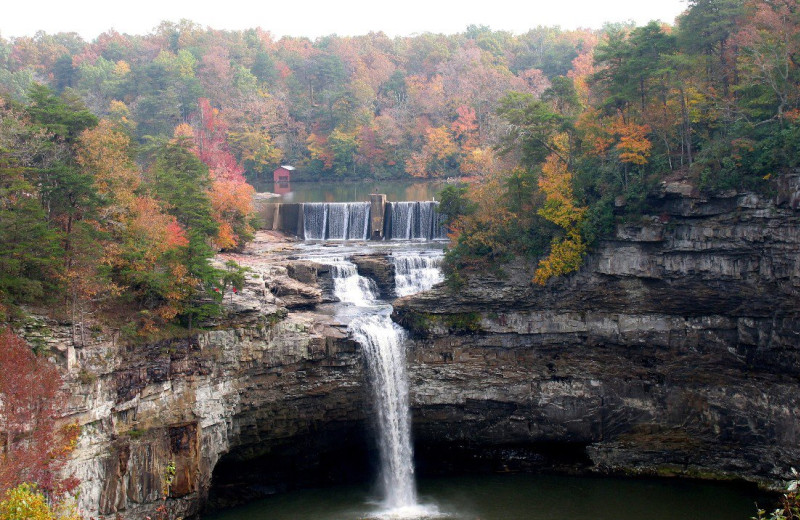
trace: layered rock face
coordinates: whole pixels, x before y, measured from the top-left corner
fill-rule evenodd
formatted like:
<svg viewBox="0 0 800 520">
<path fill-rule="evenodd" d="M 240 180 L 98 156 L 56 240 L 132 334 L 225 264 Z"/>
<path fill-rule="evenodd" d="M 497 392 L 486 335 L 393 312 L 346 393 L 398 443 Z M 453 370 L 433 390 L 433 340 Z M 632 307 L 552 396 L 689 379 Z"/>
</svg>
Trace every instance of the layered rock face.
<svg viewBox="0 0 800 520">
<path fill-rule="evenodd" d="M 520 264 L 504 267 L 504 276 L 474 278 L 456 292 L 443 287 L 395 302 L 395 318 L 415 336 L 409 357 L 416 442 L 422 446 L 450 445 L 467 457 L 489 452 L 500 457 L 499 468 L 515 462 L 523 466 L 557 447 L 584 455 L 589 470 L 744 478 L 764 483 L 779 482 L 800 459 L 800 219 L 796 177 L 772 201 L 749 194 L 703 199 L 664 193 L 653 217 L 618 228 L 614 239 L 603 241 L 577 274 L 550 281 L 544 288 L 531 283 L 534 267 Z"/>
<path fill-rule="evenodd" d="M 201 510 L 209 494 L 213 473 L 222 455 L 241 475 L 254 468 L 239 462 L 260 458 L 277 487 L 314 482 L 307 476 L 324 470 L 319 461 L 348 449 L 363 449 L 365 404 L 361 360 L 353 342 L 348 340 L 344 327 L 323 315 L 301 310 L 324 301 L 320 288 L 286 276 L 291 274 L 308 282 L 315 282 L 318 266 L 307 262 L 295 262 L 291 267 L 269 264 L 255 267 L 244 290 L 234 296 L 226 295 L 228 317 L 223 328 L 155 344 L 120 347 L 113 338 L 98 332 L 81 346 L 69 348 L 71 376 L 69 418 L 82 424 L 82 434 L 67 471 L 81 479 L 79 502 L 81 511 L 94 518 L 140 519 L 153 514 L 158 506 L 166 505 L 173 517 L 191 517 Z M 45 340 L 61 345 L 70 341 L 57 324 L 51 324 Z M 172 464 L 176 474 L 169 490 L 169 500 L 163 501 L 167 468 Z"/>
<path fill-rule="evenodd" d="M 666 190 L 653 216 L 619 228 L 614 239 L 600 242 L 579 273 L 538 286 L 531 283 L 534 266 L 519 264 L 506 267 L 504 277 L 477 276 L 455 292 L 444 287 L 395 301 L 395 318 L 412 333 L 408 352 L 414 436 L 424 470 L 449 457 L 491 469 L 553 467 L 553 459 L 566 454 L 569 463 L 594 471 L 742 478 L 772 484 L 800 463 L 800 232 L 797 177 L 784 180 L 775 199 L 744 195 L 699 199 Z M 343 326 L 324 313 L 331 286 L 325 267 L 306 261 L 262 257 L 257 243 L 253 255 L 235 258 L 254 269 L 243 292 L 225 297 L 228 316 L 203 333 L 157 344 L 121 348 L 117 336 L 108 332 L 87 333 L 79 346 L 59 324 L 48 324 L 50 334 L 28 330 L 60 351 L 71 377 L 70 416 L 84 427 L 69 470 L 81 479 L 81 509 L 95 518 L 141 519 L 162 504 L 164 474 L 171 461 L 177 470 L 166 505 L 177 515 L 190 516 L 201 510 L 214 482 L 213 495 L 225 494 L 218 486 L 250 472 L 270 493 L 294 482 L 301 486 L 322 473 L 364 457 L 369 410 L 360 351 Z M 377 277 L 383 294 L 393 294 L 391 263 L 375 256 L 355 259 L 363 273 Z"/>
</svg>

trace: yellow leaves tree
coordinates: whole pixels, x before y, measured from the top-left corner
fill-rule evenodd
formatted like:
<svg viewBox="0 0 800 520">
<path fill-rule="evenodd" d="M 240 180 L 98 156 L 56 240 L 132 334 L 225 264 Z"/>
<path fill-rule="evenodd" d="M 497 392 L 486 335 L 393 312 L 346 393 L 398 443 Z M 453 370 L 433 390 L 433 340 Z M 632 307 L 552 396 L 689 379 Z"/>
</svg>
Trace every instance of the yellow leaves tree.
<svg viewBox="0 0 800 520">
<path fill-rule="evenodd" d="M 36 486 L 26 483 L 22 483 L 16 487 L 8 490 L 0 503 L 0 520 L 81 520 L 75 508 L 65 502 L 55 503 L 51 507 L 46 497 L 40 492 Z"/>
<path fill-rule="evenodd" d="M 109 104 L 109 112 L 107 119 L 113 123 L 116 128 L 132 136 L 137 126 L 133 119 L 129 107 L 124 102 L 117 100 L 112 100 Z"/>
<path fill-rule="evenodd" d="M 468 175 L 483 176 L 495 169 L 496 159 L 494 152 L 489 148 L 474 148 L 462 158 L 460 166 L 461 173 Z"/>
<path fill-rule="evenodd" d="M 274 143 L 272 138 L 267 130 L 262 128 L 251 128 L 238 133 L 231 132 L 230 137 L 233 150 L 240 156 L 242 161 L 249 162 L 252 168 L 261 171 L 279 164 L 283 157 L 283 153 Z"/>
<path fill-rule="evenodd" d="M 139 186 L 141 180 L 137 169 L 130 154 L 131 145 L 129 136 L 108 119 L 102 119 L 95 128 L 84 130 L 79 139 L 77 150 L 77 161 L 79 165 L 92 175 L 97 193 L 107 201 L 107 212 L 118 215 L 126 211 L 132 204 L 135 192 Z"/>
<path fill-rule="evenodd" d="M 586 245 L 580 234 L 580 224 L 584 218 L 587 208 L 577 206 L 572 189 L 572 175 L 560 152 L 565 152 L 568 145 L 568 136 L 562 133 L 554 136 L 551 143 L 554 150 L 545 160 L 538 183 L 539 189 L 545 196 L 544 204 L 538 211 L 539 215 L 561 227 L 566 235 L 552 239 L 550 252 L 546 258 L 540 260 L 533 279 L 536 284 L 544 285 L 550 278 L 575 271 L 579 268 L 586 251 Z"/>
</svg>

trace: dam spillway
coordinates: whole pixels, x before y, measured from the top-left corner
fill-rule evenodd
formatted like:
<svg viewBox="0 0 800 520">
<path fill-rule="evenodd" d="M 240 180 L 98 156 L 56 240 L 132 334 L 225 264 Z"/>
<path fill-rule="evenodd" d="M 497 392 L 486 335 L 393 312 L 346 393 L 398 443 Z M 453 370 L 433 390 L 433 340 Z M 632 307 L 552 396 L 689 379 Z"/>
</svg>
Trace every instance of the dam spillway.
<svg viewBox="0 0 800 520">
<path fill-rule="evenodd" d="M 369 238 L 370 220 L 370 203 L 357 203 L 304 203 L 302 208 L 303 224 L 303 238 L 307 240 L 365 240 Z"/>
<path fill-rule="evenodd" d="M 438 211 L 439 203 L 435 201 L 421 201 L 387 202 L 384 195 L 372 195 L 370 202 L 264 203 L 259 211 L 262 221 L 262 229 L 280 231 L 309 241 L 390 240 L 429 241 L 447 240 L 447 232 L 443 217 Z"/>
</svg>

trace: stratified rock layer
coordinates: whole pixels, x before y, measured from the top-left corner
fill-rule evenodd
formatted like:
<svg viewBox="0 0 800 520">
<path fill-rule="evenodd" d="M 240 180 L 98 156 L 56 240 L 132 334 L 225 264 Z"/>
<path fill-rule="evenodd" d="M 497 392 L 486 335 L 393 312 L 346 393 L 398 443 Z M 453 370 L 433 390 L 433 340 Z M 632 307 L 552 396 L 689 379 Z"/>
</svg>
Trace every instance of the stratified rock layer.
<svg viewBox="0 0 800 520">
<path fill-rule="evenodd" d="M 800 458 L 800 257 L 800 216 L 790 203 L 778 204 L 749 194 L 708 199 L 672 198 L 666 193 L 653 217 L 618 228 L 615 239 L 603 241 L 576 275 L 552 280 L 544 288 L 531 283 L 534 267 L 520 264 L 505 267 L 503 277 L 474 277 L 456 292 L 443 287 L 395 302 L 395 318 L 416 337 L 410 353 L 416 441 L 422 445 L 449 442 L 468 454 L 491 446 L 570 445 L 583 448 L 592 470 L 743 478 L 777 483 Z"/>
</svg>

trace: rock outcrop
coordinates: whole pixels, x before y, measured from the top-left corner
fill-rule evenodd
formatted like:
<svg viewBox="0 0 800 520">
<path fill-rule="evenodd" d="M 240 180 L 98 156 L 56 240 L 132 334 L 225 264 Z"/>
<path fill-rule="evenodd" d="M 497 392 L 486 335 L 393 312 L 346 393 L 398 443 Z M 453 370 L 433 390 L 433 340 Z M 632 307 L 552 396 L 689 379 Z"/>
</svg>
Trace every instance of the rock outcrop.
<svg viewBox="0 0 800 520">
<path fill-rule="evenodd" d="M 381 253 L 375 254 L 365 254 L 353 255 L 350 259 L 357 267 L 359 274 L 375 281 L 381 298 L 389 300 L 395 297 L 395 266 L 390 262 L 385 254 Z"/>
<path fill-rule="evenodd" d="M 271 469 L 271 478 L 281 486 L 314 481 L 307 476 L 320 468 L 320 459 L 350 447 L 363 449 L 365 406 L 361 360 L 343 325 L 324 315 L 301 310 L 322 302 L 322 290 L 313 283 L 317 268 L 304 261 L 291 265 L 273 260 L 252 265 L 244 290 L 224 296 L 228 316 L 208 330 L 183 338 L 143 345 L 121 346 L 116 335 L 97 331 L 78 348 L 70 343 L 70 328 L 44 320 L 26 334 L 55 345 L 71 345 L 60 356 L 71 375 L 69 419 L 81 423 L 82 433 L 67 470 L 81 480 L 79 503 L 81 511 L 94 518 L 140 519 L 152 514 L 162 503 L 166 468 L 171 462 L 177 471 L 166 504 L 174 516 L 191 517 L 201 510 L 208 498 L 213 473 L 223 455 L 229 463 L 258 457 L 283 461 Z"/>
<path fill-rule="evenodd" d="M 488 446 L 569 446 L 585 455 L 587 467 L 596 471 L 743 478 L 764 483 L 778 483 L 800 460 L 800 226 L 800 215 L 791 201 L 797 192 L 796 177 L 774 201 L 748 194 L 702 199 L 664 193 L 653 216 L 618 228 L 615 238 L 603 241 L 577 274 L 552 280 L 544 288 L 531 283 L 534 265 L 507 265 L 501 278 L 484 275 L 470 279 L 458 292 L 443 287 L 395 302 L 395 318 L 416 336 L 409 357 L 416 440 L 421 445 L 451 443 L 468 455 Z"/>
</svg>

